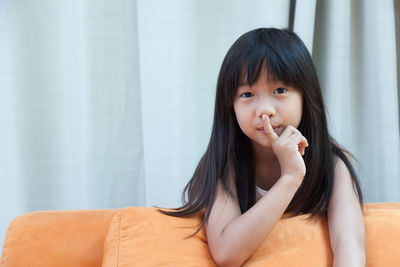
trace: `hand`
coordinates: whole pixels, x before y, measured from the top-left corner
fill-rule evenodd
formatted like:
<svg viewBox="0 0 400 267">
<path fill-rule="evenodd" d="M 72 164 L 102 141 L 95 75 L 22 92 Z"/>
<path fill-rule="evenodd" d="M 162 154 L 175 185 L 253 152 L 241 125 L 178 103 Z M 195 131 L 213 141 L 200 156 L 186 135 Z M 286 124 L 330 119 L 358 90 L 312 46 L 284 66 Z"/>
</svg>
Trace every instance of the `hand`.
<svg viewBox="0 0 400 267">
<path fill-rule="evenodd" d="M 290 125 L 286 127 L 280 136 L 275 133 L 273 129 L 268 116 L 264 114 L 262 116 L 264 123 L 264 131 L 272 146 L 273 151 L 277 157 L 280 164 L 281 170 L 281 176 L 287 175 L 301 178 L 304 178 L 306 171 L 305 164 L 302 156 L 305 152 L 305 148 L 308 147 L 308 142 L 306 138 L 294 127 Z"/>
</svg>

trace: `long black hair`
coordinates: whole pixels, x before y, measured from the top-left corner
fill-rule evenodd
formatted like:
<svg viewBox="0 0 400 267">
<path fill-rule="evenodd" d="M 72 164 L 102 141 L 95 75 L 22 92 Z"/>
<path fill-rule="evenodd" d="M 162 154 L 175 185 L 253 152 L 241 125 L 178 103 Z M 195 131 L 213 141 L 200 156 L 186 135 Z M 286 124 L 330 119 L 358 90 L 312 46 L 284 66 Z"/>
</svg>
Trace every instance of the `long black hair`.
<svg viewBox="0 0 400 267">
<path fill-rule="evenodd" d="M 214 200 L 217 180 L 221 181 L 224 189 L 230 196 L 234 193 L 230 190 L 232 182 L 236 184 L 239 205 L 242 214 L 252 207 L 255 203 L 255 188 L 254 167 L 252 163 L 252 150 L 249 139 L 240 129 L 233 108 L 233 103 L 240 82 L 247 76 L 247 82 L 250 86 L 258 80 L 263 67 L 267 68 L 268 78 L 281 81 L 299 90 L 303 96 L 303 112 L 301 121 L 298 129 L 308 141 L 309 146 L 303 158 L 306 166 L 306 173 L 302 183 L 285 211 L 293 215 L 310 214 L 310 218 L 326 214 L 332 193 L 334 181 L 334 169 L 338 158 L 342 159 L 351 174 L 356 189 L 361 208 L 363 204 L 363 196 L 359 180 L 350 159 L 354 157 L 342 147 L 329 135 L 328 130 L 324 103 L 316 71 L 311 56 L 301 39 L 293 32 L 287 29 L 265 28 L 260 28 L 245 33 L 232 45 L 224 59 L 220 71 L 217 83 L 214 117 L 211 137 L 206 152 L 202 157 L 191 179 L 184 189 L 182 195 L 183 206 L 169 210 L 158 209 L 162 213 L 173 216 L 189 216 L 199 212 L 205 212 L 202 223 L 193 236 L 204 227 L 209 217 Z"/>
</svg>

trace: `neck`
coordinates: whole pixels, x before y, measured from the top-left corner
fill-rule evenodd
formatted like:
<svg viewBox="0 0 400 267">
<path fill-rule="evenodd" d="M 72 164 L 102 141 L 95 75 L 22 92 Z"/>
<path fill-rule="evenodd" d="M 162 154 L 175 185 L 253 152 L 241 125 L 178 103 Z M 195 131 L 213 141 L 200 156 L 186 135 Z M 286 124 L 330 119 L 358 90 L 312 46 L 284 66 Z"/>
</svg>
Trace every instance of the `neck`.
<svg viewBox="0 0 400 267">
<path fill-rule="evenodd" d="M 278 160 L 272 149 L 273 148 L 267 148 L 260 145 L 256 143 L 252 142 L 254 165 L 255 181 L 256 185 L 265 190 L 269 190 L 275 183 L 280 177 L 280 165 Z"/>
<path fill-rule="evenodd" d="M 275 154 L 272 149 L 273 148 L 268 148 L 264 147 L 259 144 L 252 142 L 252 145 L 254 160 L 256 164 L 261 163 L 264 165 L 264 164 L 274 163 L 274 162 L 278 163 L 278 160 Z"/>
</svg>

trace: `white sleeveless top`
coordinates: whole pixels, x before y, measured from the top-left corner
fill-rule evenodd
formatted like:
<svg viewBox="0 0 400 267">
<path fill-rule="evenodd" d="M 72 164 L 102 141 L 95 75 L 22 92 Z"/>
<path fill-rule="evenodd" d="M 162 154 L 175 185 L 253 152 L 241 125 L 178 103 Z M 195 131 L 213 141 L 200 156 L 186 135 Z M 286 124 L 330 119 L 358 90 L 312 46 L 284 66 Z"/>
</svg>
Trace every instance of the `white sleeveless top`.
<svg viewBox="0 0 400 267">
<path fill-rule="evenodd" d="M 263 190 L 263 189 L 257 186 L 256 187 L 256 202 L 264 195 L 266 194 L 267 190 Z"/>
</svg>

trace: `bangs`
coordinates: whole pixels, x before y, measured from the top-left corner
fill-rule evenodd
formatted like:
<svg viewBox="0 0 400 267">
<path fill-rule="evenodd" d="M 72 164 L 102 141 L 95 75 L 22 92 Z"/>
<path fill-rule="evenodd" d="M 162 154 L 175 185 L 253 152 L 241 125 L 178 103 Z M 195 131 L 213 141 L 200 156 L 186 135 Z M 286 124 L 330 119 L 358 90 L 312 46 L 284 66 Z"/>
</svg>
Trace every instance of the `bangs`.
<svg viewBox="0 0 400 267">
<path fill-rule="evenodd" d="M 274 82 L 279 81 L 285 84 L 285 85 L 297 87 L 295 83 L 297 75 L 297 72 L 287 64 L 286 60 L 281 59 L 278 55 L 270 53 L 272 51 L 264 51 L 263 55 L 259 55 L 255 53 L 248 54 L 248 58 L 245 58 L 240 66 L 238 71 L 239 75 L 237 82 L 236 88 L 242 84 L 247 84 L 251 86 L 261 78 L 265 78 L 267 82 Z M 267 76 L 265 77 L 260 77 L 264 68 Z"/>
<path fill-rule="evenodd" d="M 235 94 L 239 85 L 243 83 L 251 86 L 260 78 L 265 78 L 267 82 L 272 82 L 279 81 L 287 85 L 298 89 L 301 91 L 305 90 L 304 86 L 301 82 L 310 78 L 306 74 L 309 69 L 309 63 L 303 54 L 308 52 L 306 48 L 302 48 L 301 41 L 288 33 L 277 32 L 273 30 L 258 29 L 241 36 L 233 45 L 227 55 L 226 66 L 226 70 L 225 74 L 230 88 Z M 260 77 L 264 68 L 268 77 Z"/>
<path fill-rule="evenodd" d="M 287 86 L 293 87 L 304 94 L 308 91 L 313 90 L 311 85 L 315 83 L 316 79 L 316 74 L 313 65 L 311 56 L 304 44 L 295 34 L 289 31 L 265 28 L 260 28 L 244 34 L 232 45 L 224 59 L 218 80 L 217 91 L 221 90 L 221 96 L 224 101 L 228 101 L 230 108 L 235 99 L 239 85 L 246 84 L 251 86 L 260 79 L 266 79 L 266 82 L 280 82 Z M 267 77 L 260 77 L 264 75 L 264 69 Z"/>
<path fill-rule="evenodd" d="M 269 64 L 267 64 L 267 60 L 263 59 L 262 60 L 258 59 L 257 62 L 253 61 L 249 64 L 249 62 L 245 61 L 239 69 L 238 85 L 234 87 L 238 87 L 243 84 L 247 84 L 251 87 L 255 82 L 259 80 L 263 70 L 264 68 L 267 76 L 265 77 L 267 82 L 274 82 L 280 80 L 281 80 L 277 74 L 277 73 L 273 67 Z"/>
</svg>

